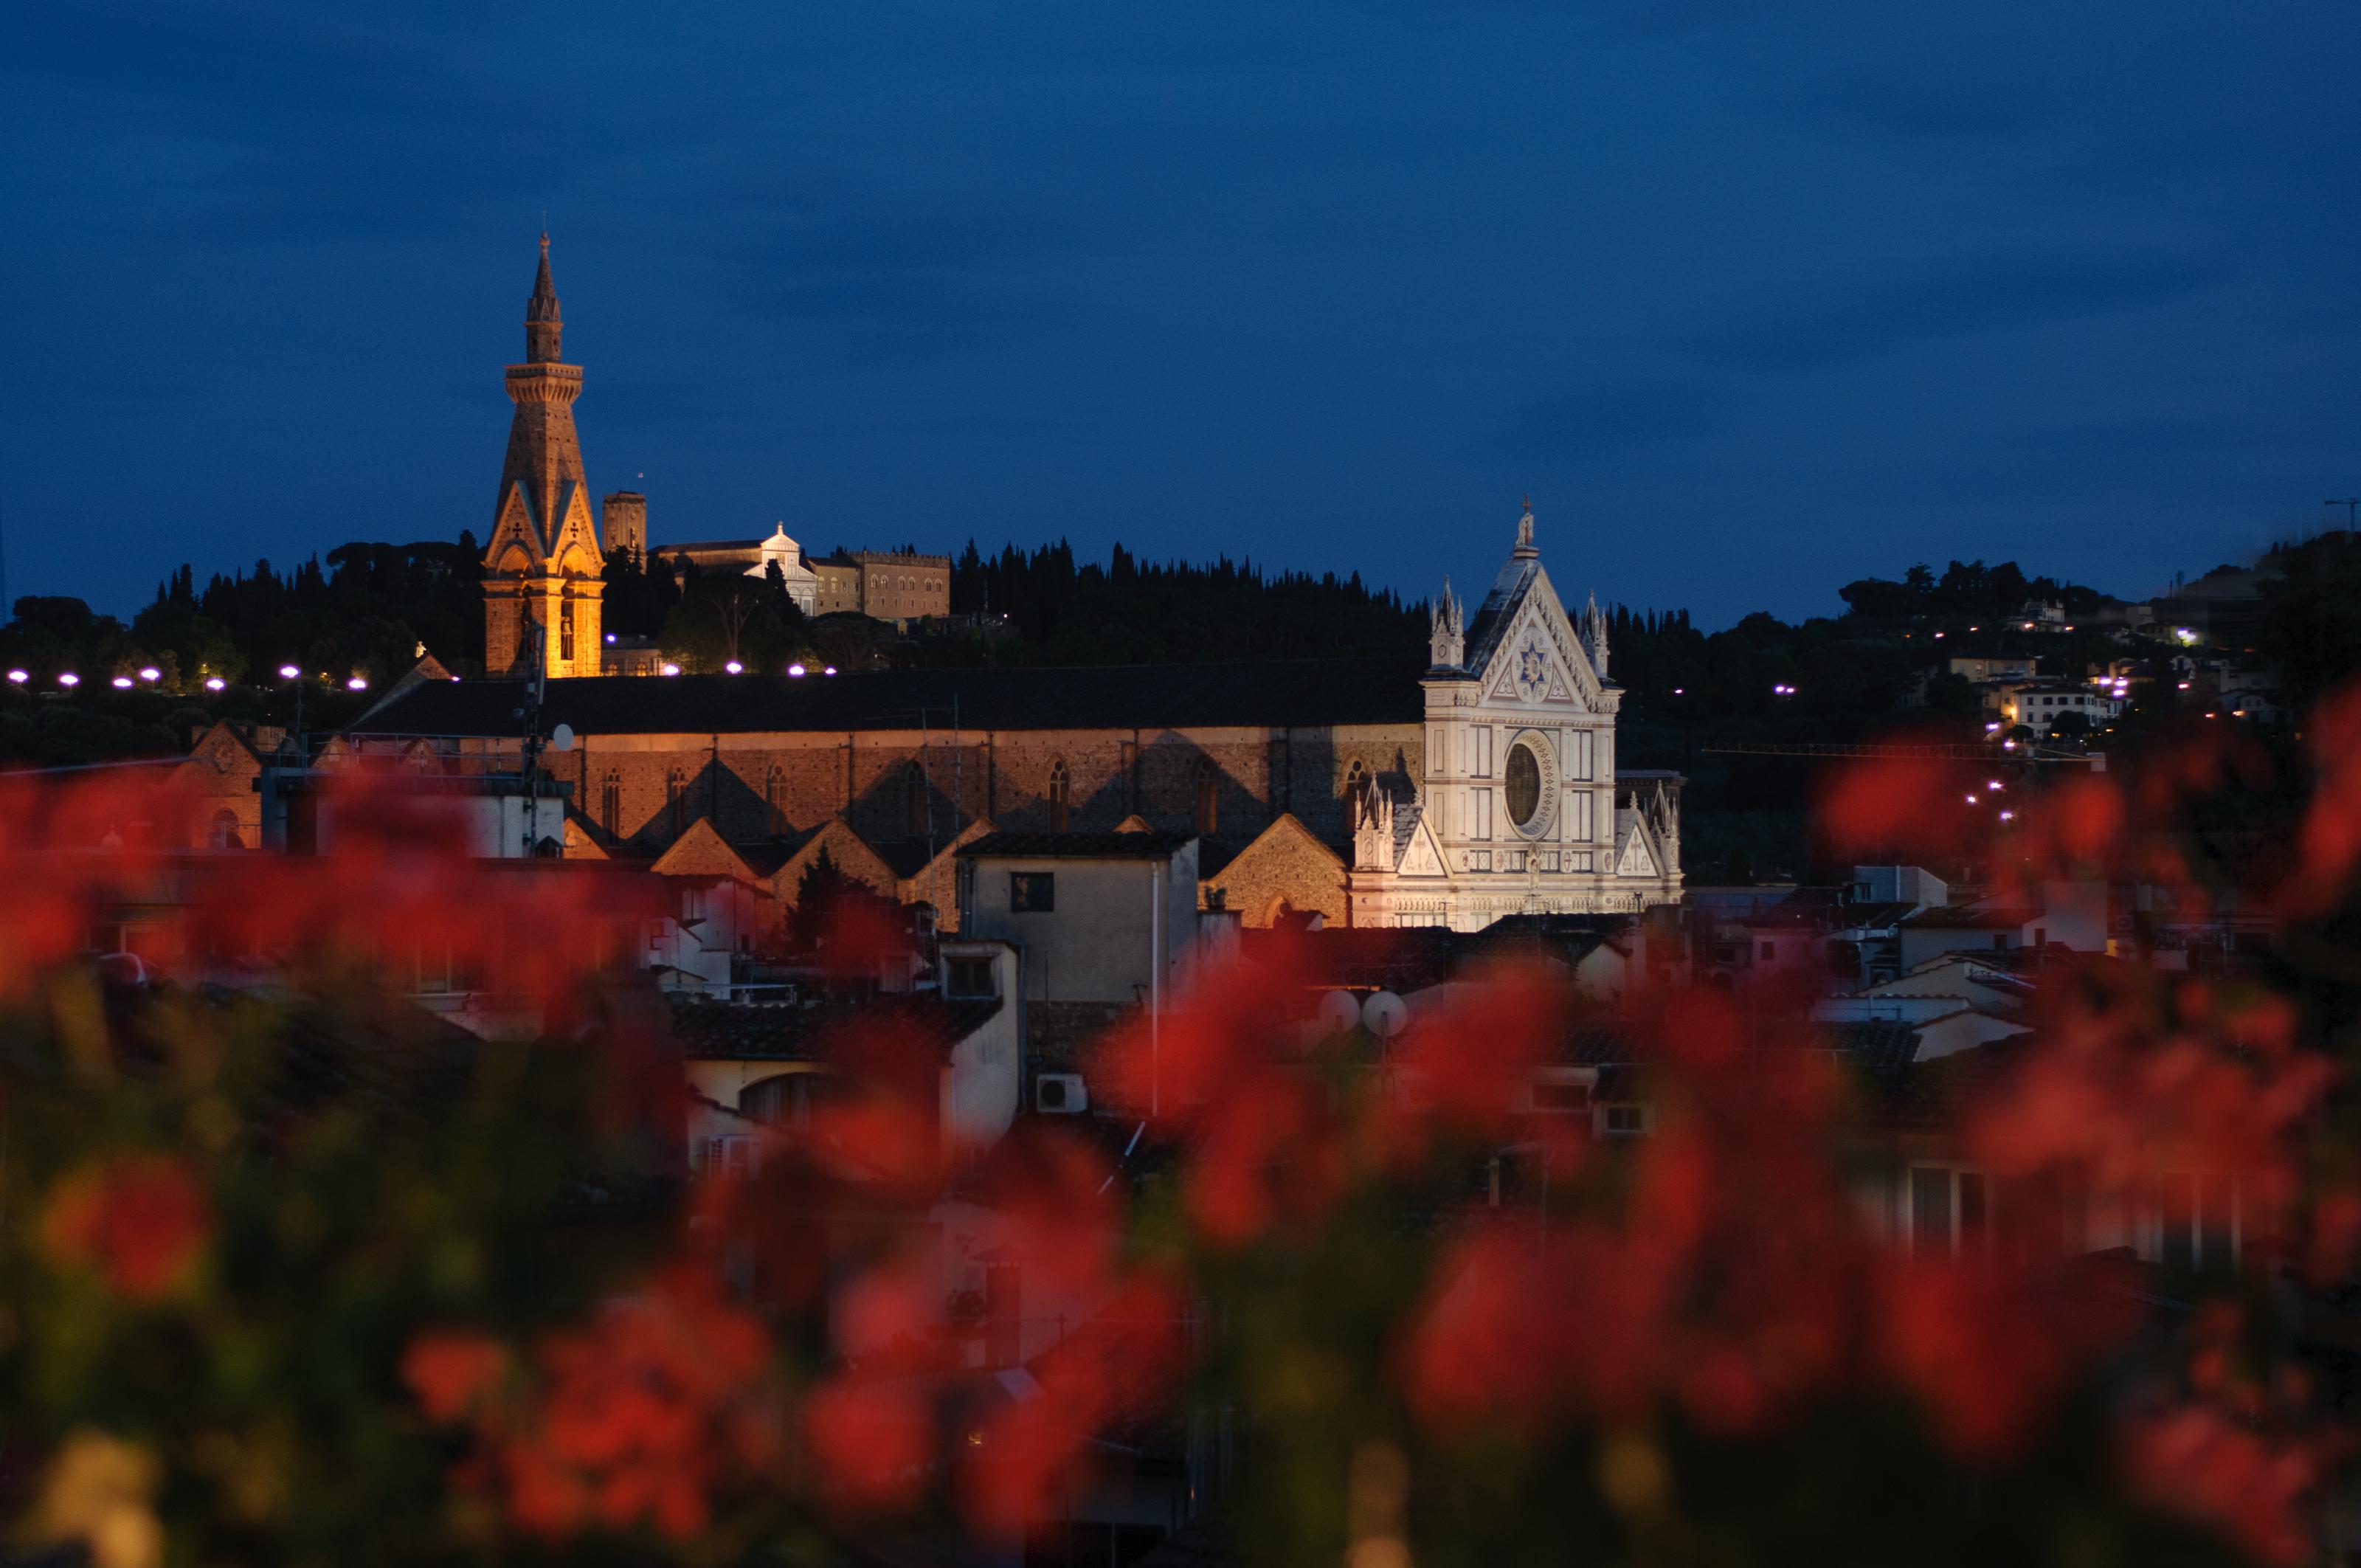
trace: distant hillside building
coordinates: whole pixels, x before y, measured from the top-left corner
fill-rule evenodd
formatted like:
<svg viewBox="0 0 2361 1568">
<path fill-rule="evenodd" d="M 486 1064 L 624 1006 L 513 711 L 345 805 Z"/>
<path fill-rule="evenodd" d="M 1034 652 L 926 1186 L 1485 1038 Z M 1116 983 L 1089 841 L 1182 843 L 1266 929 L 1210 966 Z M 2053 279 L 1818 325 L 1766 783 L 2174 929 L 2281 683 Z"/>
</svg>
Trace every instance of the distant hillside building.
<svg viewBox="0 0 2361 1568">
<path fill-rule="evenodd" d="M 485 555 L 486 668 L 493 673 L 523 674 L 536 669 L 551 676 L 592 676 L 601 673 L 604 558 L 591 509 L 572 406 L 582 389 L 583 369 L 560 362 L 562 322 L 548 260 L 548 236 L 543 234 L 536 281 L 528 303 L 526 362 L 506 368 L 506 388 L 515 406 L 491 532 Z"/>
<path fill-rule="evenodd" d="M 697 542 L 655 546 L 654 557 L 675 567 L 691 563 L 702 574 L 739 574 L 763 578 L 776 564 L 791 598 L 805 614 L 859 613 L 902 626 L 921 619 L 949 617 L 950 557 L 909 552 L 841 551 L 818 558 L 808 557 L 781 522 L 768 538 Z"/>
<path fill-rule="evenodd" d="M 706 576 L 738 575 L 766 579 L 771 567 L 776 565 L 790 598 L 806 616 L 824 612 L 819 607 L 819 581 L 807 564 L 802 547 L 786 533 L 781 521 L 770 537 L 755 539 L 711 541 L 658 545 L 654 558 L 672 565 L 676 572 L 688 564 Z"/>
</svg>

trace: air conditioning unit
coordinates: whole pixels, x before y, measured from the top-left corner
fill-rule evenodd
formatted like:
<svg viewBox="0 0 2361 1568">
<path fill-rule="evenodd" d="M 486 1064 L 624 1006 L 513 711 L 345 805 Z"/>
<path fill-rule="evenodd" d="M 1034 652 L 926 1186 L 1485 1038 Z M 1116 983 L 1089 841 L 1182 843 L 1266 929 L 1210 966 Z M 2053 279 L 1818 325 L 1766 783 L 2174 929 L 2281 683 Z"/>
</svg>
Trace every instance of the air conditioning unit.
<svg viewBox="0 0 2361 1568">
<path fill-rule="evenodd" d="M 1036 1077 L 1036 1108 L 1038 1113 L 1046 1114 L 1072 1114 L 1083 1113 L 1089 1108 L 1086 1084 L 1082 1075 L 1073 1073 L 1042 1073 Z"/>
</svg>

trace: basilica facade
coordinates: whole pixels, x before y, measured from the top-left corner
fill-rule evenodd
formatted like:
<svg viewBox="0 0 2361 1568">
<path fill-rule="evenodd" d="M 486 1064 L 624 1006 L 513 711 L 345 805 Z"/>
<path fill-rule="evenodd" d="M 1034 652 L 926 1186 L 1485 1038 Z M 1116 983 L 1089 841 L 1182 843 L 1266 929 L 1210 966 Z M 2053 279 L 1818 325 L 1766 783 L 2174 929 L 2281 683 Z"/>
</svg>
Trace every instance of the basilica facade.
<svg viewBox="0 0 2361 1568">
<path fill-rule="evenodd" d="M 1355 812 L 1347 888 L 1352 924 L 1367 927 L 1442 926 L 1473 931 L 1508 915 L 1634 911 L 1680 897 L 1677 774 L 1617 771 L 1616 721 L 1620 692 L 1609 680 L 1607 621 L 1592 599 L 1576 626 L 1543 569 L 1529 507 L 1519 521 L 1515 546 L 1470 623 L 1447 582 L 1433 610 L 1429 666 L 1420 679 L 1425 729 L 1419 777 L 1380 776 Z"/>
</svg>

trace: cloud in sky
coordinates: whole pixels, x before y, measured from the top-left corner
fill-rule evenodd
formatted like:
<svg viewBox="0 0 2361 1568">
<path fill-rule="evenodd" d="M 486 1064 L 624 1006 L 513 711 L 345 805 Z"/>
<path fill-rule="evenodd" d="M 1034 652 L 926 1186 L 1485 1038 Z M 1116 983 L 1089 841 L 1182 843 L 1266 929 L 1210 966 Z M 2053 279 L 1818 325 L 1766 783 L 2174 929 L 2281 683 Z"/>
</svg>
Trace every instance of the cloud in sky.
<svg viewBox="0 0 2361 1568">
<path fill-rule="evenodd" d="M 2016 0 L 1951 16 L 1847 0 L 1588 5 L 1307 0 L 1166 7 L 1105 3 L 368 8 L 33 0 L 0 16 L 0 116 L 16 201 L 0 269 L 0 503 L 11 592 L 71 592 L 126 610 L 184 558 L 201 573 L 370 539 L 481 532 L 490 512 L 535 229 L 547 208 L 594 485 L 645 479 L 657 539 L 760 531 L 777 519 L 810 543 L 1037 542 L 1351 570 L 1413 594 L 1489 574 L 1528 489 L 1562 582 L 1713 620 L 1832 609 L 1835 584 L 1926 559 L 2006 557 L 2135 592 L 2253 543 L 2356 485 L 2357 176 L 2346 122 L 2361 18 L 2323 0 L 2254 13 L 2187 1 L 2071 12 Z"/>
</svg>

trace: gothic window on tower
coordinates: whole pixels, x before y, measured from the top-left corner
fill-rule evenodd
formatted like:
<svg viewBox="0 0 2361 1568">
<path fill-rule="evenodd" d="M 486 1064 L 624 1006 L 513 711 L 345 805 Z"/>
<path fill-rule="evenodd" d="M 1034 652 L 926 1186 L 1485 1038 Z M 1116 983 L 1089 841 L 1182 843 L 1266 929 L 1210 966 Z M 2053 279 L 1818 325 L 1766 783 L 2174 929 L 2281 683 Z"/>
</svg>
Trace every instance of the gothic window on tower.
<svg viewBox="0 0 2361 1568">
<path fill-rule="evenodd" d="M 214 849 L 235 849 L 243 847 L 236 814 L 229 808 L 223 808 L 215 812 L 212 819 L 208 835 L 208 847 Z"/>
<path fill-rule="evenodd" d="M 924 836 L 928 830 L 928 805 L 926 781 L 921 766 L 914 762 L 906 767 L 905 778 L 906 832 L 914 837 Z"/>
<path fill-rule="evenodd" d="M 1345 776 L 1344 796 L 1347 810 L 1347 824 L 1357 826 L 1365 809 L 1368 785 L 1367 773 L 1361 760 L 1356 757 L 1350 762 Z"/>
<path fill-rule="evenodd" d="M 673 768 L 666 776 L 666 806 L 670 834 L 676 839 L 686 830 L 687 803 L 686 774 L 680 768 Z"/>
<path fill-rule="evenodd" d="M 1067 832 L 1070 824 L 1071 776 L 1066 763 L 1060 758 L 1053 760 L 1049 772 L 1048 792 L 1050 830 L 1057 832 Z"/>
<path fill-rule="evenodd" d="M 1570 776 L 1576 779 L 1588 781 L 1593 777 L 1594 757 L 1594 736 L 1590 730 L 1576 730 L 1569 737 L 1571 758 Z"/>
<path fill-rule="evenodd" d="M 619 771 L 610 768 L 605 773 L 601 784 L 599 816 L 600 825 L 609 836 L 620 836 L 620 784 Z"/>
<path fill-rule="evenodd" d="M 1194 829 L 1200 836 L 1212 837 L 1218 829 L 1219 770 L 1211 759 L 1201 759 L 1196 767 L 1194 793 Z"/>
<path fill-rule="evenodd" d="M 785 806 L 785 783 L 782 769 L 774 764 L 766 769 L 764 789 L 767 832 L 775 836 L 787 832 L 787 822 Z"/>
<path fill-rule="evenodd" d="M 560 659 L 570 662 L 575 656 L 575 602 L 569 595 L 561 600 Z"/>
</svg>

